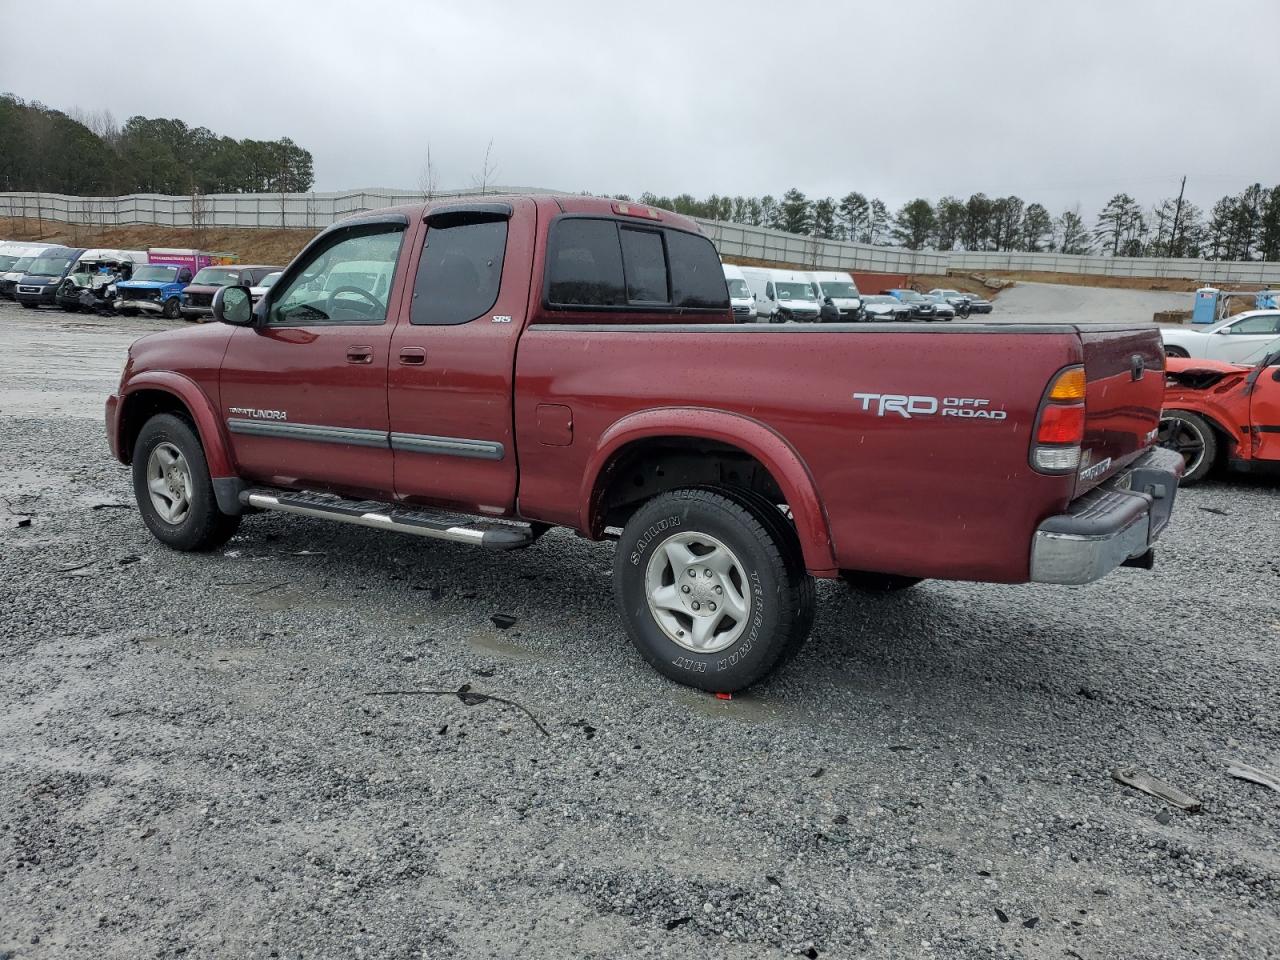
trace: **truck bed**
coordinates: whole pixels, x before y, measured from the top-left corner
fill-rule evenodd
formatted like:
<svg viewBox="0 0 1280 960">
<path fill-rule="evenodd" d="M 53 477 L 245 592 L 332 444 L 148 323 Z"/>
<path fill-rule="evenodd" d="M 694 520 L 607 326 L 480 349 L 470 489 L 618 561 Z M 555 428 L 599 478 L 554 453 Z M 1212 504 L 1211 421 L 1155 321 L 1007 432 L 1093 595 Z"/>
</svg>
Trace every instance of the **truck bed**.
<svg viewBox="0 0 1280 960">
<path fill-rule="evenodd" d="M 756 422 L 785 441 L 811 474 L 829 524 L 833 551 L 839 566 L 922 577 L 1017 582 L 1028 579 L 1029 545 L 1038 524 L 1140 455 L 1157 420 L 1164 380 L 1158 333 L 1125 325 L 970 322 L 945 324 L 713 325 L 534 323 L 522 335 L 516 361 L 515 418 L 520 457 L 520 513 L 525 517 L 576 526 L 580 518 L 569 514 L 583 494 L 579 487 L 600 438 L 626 416 L 652 409 L 685 411 L 682 422 L 693 429 L 714 410 Z M 1085 363 L 1089 385 L 1085 447 L 1092 469 L 1087 478 L 1038 474 L 1027 462 L 1032 431 L 1045 386 L 1063 366 Z M 572 445 L 549 448 L 538 440 L 538 408 L 550 403 L 572 410 Z M 879 406 L 883 397 L 907 399 L 906 414 Z M 1133 381 L 1130 359 L 1143 356 L 1142 374 Z"/>
</svg>

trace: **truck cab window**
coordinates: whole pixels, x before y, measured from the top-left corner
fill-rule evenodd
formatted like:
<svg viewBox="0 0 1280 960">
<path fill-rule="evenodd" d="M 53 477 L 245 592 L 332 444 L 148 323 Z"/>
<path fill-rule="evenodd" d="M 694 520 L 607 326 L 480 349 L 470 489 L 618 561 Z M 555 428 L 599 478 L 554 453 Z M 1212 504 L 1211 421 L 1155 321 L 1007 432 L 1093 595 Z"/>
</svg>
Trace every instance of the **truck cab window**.
<svg viewBox="0 0 1280 960">
<path fill-rule="evenodd" d="M 617 229 L 614 222 L 606 220 L 568 219 L 555 223 L 551 241 L 548 299 L 552 304 L 576 306 L 608 306 L 625 305 L 627 298 L 623 277 L 622 258 Z"/>
<path fill-rule="evenodd" d="M 410 322 L 419 325 L 454 325 L 467 323 L 487 313 L 498 298 L 507 240 L 508 224 L 506 218 L 430 225 L 420 259 L 414 286 Z"/>
<path fill-rule="evenodd" d="M 300 271 L 294 274 L 271 306 L 269 322 L 273 327 L 320 324 L 382 323 L 386 321 L 387 303 L 404 230 L 398 226 L 353 235 L 335 234 L 333 241 L 310 252 Z"/>
<path fill-rule="evenodd" d="M 730 305 L 727 288 L 719 257 L 711 241 L 706 237 L 669 229 L 666 233 L 668 251 L 671 263 L 672 305 L 683 308 L 703 308 L 728 309 Z"/>
<path fill-rule="evenodd" d="M 628 299 L 629 303 L 669 303 L 667 262 L 661 233 L 657 231 L 623 228 L 620 232 Z"/>
</svg>

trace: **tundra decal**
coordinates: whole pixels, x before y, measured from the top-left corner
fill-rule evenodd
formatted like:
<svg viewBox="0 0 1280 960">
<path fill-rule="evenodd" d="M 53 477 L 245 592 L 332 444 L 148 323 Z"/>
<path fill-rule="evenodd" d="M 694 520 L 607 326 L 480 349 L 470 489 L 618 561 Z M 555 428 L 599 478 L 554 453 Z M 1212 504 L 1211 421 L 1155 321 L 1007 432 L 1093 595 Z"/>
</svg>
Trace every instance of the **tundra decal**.
<svg viewBox="0 0 1280 960">
<path fill-rule="evenodd" d="M 229 407 L 229 412 L 233 415 L 247 417 L 251 419 L 264 420 L 287 421 L 287 411 L 249 408 L 243 407 Z"/>
<path fill-rule="evenodd" d="M 883 417 L 893 413 L 909 420 L 916 417 L 937 415 L 972 419 L 1007 420 L 1007 411 L 989 409 L 990 400 L 981 398 L 945 397 L 867 393 L 853 393 L 854 401 L 861 401 L 861 410 Z"/>
</svg>

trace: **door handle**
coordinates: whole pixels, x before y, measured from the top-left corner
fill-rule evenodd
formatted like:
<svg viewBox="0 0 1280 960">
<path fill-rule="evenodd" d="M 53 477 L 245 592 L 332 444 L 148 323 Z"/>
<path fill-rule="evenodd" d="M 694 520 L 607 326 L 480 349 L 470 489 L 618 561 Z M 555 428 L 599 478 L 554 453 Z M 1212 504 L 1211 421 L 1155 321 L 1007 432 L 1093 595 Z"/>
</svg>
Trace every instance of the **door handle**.
<svg viewBox="0 0 1280 960">
<path fill-rule="evenodd" d="M 361 364 L 368 364 L 372 362 L 373 356 L 373 348 L 370 346 L 361 346 L 357 345 L 348 347 L 346 353 L 346 359 L 348 363 Z"/>
<path fill-rule="evenodd" d="M 402 347 L 399 352 L 399 362 L 404 365 L 421 365 L 425 364 L 426 356 L 425 348 L 419 347 Z"/>
</svg>

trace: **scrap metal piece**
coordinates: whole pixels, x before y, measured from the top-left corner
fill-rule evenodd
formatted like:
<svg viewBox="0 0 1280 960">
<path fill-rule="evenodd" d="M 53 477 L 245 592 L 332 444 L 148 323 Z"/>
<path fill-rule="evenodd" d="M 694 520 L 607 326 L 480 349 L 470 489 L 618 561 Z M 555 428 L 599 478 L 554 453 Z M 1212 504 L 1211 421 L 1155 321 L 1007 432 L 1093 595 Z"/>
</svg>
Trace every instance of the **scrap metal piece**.
<svg viewBox="0 0 1280 960">
<path fill-rule="evenodd" d="M 1269 788 L 1280 793 L 1280 778 L 1263 770 L 1241 763 L 1233 762 L 1228 765 L 1227 771 L 1230 776 L 1252 782 Z"/>
<path fill-rule="evenodd" d="M 1111 774 L 1112 779 L 1119 783 L 1160 799 L 1189 812 L 1198 812 L 1201 808 L 1200 800 L 1171 785 L 1157 779 L 1144 771 L 1132 767 L 1112 769 Z"/>
</svg>

